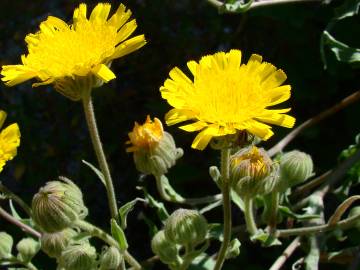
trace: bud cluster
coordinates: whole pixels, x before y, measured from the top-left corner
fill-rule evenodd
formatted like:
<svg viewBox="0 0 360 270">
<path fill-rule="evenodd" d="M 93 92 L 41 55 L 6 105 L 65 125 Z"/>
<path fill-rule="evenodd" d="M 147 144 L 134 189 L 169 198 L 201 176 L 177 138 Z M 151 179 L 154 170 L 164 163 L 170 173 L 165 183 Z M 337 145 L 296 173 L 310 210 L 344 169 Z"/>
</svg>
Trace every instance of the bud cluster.
<svg viewBox="0 0 360 270">
<path fill-rule="evenodd" d="M 154 253 L 159 256 L 159 257 L 162 262 L 170 265 L 180 263 L 182 259 L 179 253 L 182 247 L 190 247 L 194 248 L 205 241 L 208 229 L 208 225 L 205 218 L 195 210 L 179 209 L 171 214 L 165 223 L 164 229 L 158 232 L 152 239 L 151 247 Z"/>
</svg>

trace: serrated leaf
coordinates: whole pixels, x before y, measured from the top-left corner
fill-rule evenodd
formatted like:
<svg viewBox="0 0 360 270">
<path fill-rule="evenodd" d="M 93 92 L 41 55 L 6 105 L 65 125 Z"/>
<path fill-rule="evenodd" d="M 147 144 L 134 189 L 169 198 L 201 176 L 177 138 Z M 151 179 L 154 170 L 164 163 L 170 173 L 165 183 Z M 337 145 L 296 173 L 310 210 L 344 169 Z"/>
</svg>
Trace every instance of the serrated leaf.
<svg viewBox="0 0 360 270">
<path fill-rule="evenodd" d="M 229 259 L 234 258 L 240 255 L 240 247 L 241 245 L 240 241 L 236 238 L 231 241 L 227 249 L 226 254 L 226 259 Z"/>
<path fill-rule="evenodd" d="M 118 242 L 120 250 L 123 251 L 125 251 L 128 247 L 128 245 L 124 231 L 122 229 L 117 223 L 115 219 L 111 219 L 111 232 L 114 239 Z"/>
<path fill-rule="evenodd" d="M 314 214 L 306 214 L 308 213 L 302 214 L 298 214 L 294 213 L 291 209 L 285 206 L 279 206 L 278 208 L 281 214 L 285 215 L 285 216 L 293 218 L 299 220 L 307 220 L 315 218 L 319 218 L 321 216 Z"/>
<path fill-rule="evenodd" d="M 104 176 L 102 172 L 93 165 L 90 163 L 84 160 L 81 161 L 90 168 L 98 177 L 104 185 L 106 188 L 106 184 Z"/>
<path fill-rule="evenodd" d="M 134 208 L 135 204 L 139 201 L 145 201 L 141 198 L 137 198 L 125 204 L 119 208 L 119 214 L 121 222 L 121 228 L 125 230 L 127 226 L 127 216 Z"/>
</svg>

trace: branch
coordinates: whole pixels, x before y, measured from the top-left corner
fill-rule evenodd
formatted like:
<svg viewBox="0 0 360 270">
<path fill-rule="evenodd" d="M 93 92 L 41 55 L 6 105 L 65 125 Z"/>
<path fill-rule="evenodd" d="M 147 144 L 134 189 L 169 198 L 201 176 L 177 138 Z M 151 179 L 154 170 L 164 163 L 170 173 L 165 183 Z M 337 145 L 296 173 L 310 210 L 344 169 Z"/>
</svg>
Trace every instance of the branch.
<svg viewBox="0 0 360 270">
<path fill-rule="evenodd" d="M 8 213 L 1 207 L 0 208 L 0 216 L 4 218 L 6 220 L 22 229 L 23 231 L 32 235 L 35 237 L 39 238 L 41 237 L 41 233 L 40 233 L 29 226 L 16 219 Z"/>
<path fill-rule="evenodd" d="M 29 217 L 32 217 L 31 213 L 31 209 L 20 197 L 15 194 L 0 182 L 0 191 L 1 191 L 7 195 L 9 197 L 15 201 L 26 213 Z"/>
<path fill-rule="evenodd" d="M 337 104 L 330 108 L 322 112 L 316 116 L 306 121 L 292 131 L 279 142 L 268 151 L 269 156 L 273 156 L 277 153 L 280 152 L 298 135 L 304 130 L 316 124 L 322 120 L 334 114 L 360 99 L 360 91 L 356 91 L 356 92 L 345 98 Z"/>
<path fill-rule="evenodd" d="M 259 0 L 261 1 L 256 1 L 250 6 L 249 10 L 264 7 L 275 5 L 287 4 L 296 3 L 302 3 L 317 2 L 321 3 L 321 0 Z M 224 7 L 225 3 L 217 0 L 207 0 L 208 3 L 214 7 L 220 9 Z M 223 12 L 226 13 L 236 14 L 240 12 L 238 12 L 231 10 L 224 9 Z"/>
<path fill-rule="evenodd" d="M 269 270 L 279 270 L 283 266 L 286 261 L 292 254 L 300 245 L 300 237 L 296 237 L 289 245 L 284 251 L 280 257 L 278 257 L 278 258 L 270 268 Z"/>
</svg>

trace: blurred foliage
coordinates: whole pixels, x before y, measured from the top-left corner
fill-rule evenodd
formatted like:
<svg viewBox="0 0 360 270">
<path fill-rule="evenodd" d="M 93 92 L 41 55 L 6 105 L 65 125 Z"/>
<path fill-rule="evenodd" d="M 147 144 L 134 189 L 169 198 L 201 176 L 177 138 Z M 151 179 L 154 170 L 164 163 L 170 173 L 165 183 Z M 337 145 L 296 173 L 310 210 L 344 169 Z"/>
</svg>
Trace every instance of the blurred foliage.
<svg viewBox="0 0 360 270">
<path fill-rule="evenodd" d="M 143 181 L 151 195 L 158 197 L 155 187 L 155 180 L 151 178 L 140 179 L 134 167 L 131 156 L 125 152 L 125 141 L 134 121 L 144 121 L 147 113 L 162 119 L 169 107 L 161 98 L 158 90 L 173 66 L 184 68 L 187 61 L 216 51 L 239 47 L 247 60 L 251 53 L 261 54 L 265 60 L 284 70 L 293 89 L 293 96 L 289 103 L 292 108 L 292 113 L 300 123 L 329 107 L 358 88 L 359 70 L 352 65 L 337 61 L 336 56 L 327 48 L 323 49 L 327 60 L 327 70 L 323 68 L 319 46 L 324 31 L 336 14 L 336 10 L 344 1 L 333 1 L 327 5 L 314 2 L 273 6 L 259 9 L 238 15 L 221 14 L 204 1 L 141 0 L 121 1 L 132 10 L 138 24 L 137 33 L 145 33 L 148 43 L 143 49 L 113 63 L 113 69 L 117 76 L 116 80 L 94 91 L 94 102 L 100 131 L 110 165 L 120 205 L 142 195 L 142 191 L 136 190 L 139 181 Z M 81 104 L 68 101 L 50 87 L 40 87 L 32 89 L 30 82 L 13 88 L 0 85 L 0 108 L 8 112 L 8 122 L 19 122 L 22 134 L 22 140 L 18 155 L 2 172 L 1 179 L 9 188 L 29 201 L 41 185 L 59 175 L 64 175 L 74 180 L 83 190 L 92 221 L 108 229 L 109 214 L 104 186 L 82 161 L 96 162 L 82 112 Z M 25 50 L 24 38 L 27 33 L 36 31 L 39 23 L 50 14 L 71 22 L 72 10 L 82 1 L 68 0 L 56 0 L 18 1 L 2 0 L 0 12 L 0 64 L 16 64 Z M 311 154 L 317 166 L 315 173 L 319 174 L 336 165 L 338 153 L 352 143 L 355 134 L 359 133 L 360 106 L 354 105 L 301 134 L 287 149 L 297 148 Z M 186 135 L 175 127 L 166 129 L 173 134 L 179 146 L 185 150 L 185 155 L 168 176 L 175 189 L 186 197 L 206 195 L 217 191 L 207 172 L 210 165 L 216 165 L 219 159 L 211 149 L 201 152 L 189 148 L 194 135 Z M 131 252 L 141 259 L 151 256 L 148 229 L 145 221 L 156 220 L 156 211 L 138 203 L 128 218 L 126 233 Z M 284 247 L 271 247 L 264 251 L 260 245 L 243 241 L 240 256 L 228 262 L 226 269 L 238 269 L 239 264 L 248 270 L 267 269 L 282 251 Z M 354 48 L 360 48 L 359 14 L 336 23 L 332 31 L 335 37 Z M 271 146 L 285 134 L 286 129 L 276 129 L 276 135 L 264 145 Z M 208 221 L 215 222 L 221 220 L 221 210 L 217 209 L 207 215 Z M 21 239 L 21 231 L 0 221 L 0 227 L 18 235 Z M 346 241 L 357 241 L 352 245 L 360 245 L 360 233 L 352 231 L 356 236 Z M 234 209 L 235 226 L 242 218 L 239 210 Z M 325 265 L 325 269 L 346 269 L 346 266 L 334 266 Z M 329 198 L 330 207 L 339 204 L 339 199 Z M 86 1 L 90 6 L 94 6 L 97 1 Z M 169 211 L 175 209 L 175 205 L 168 204 Z M 335 242 L 334 250 L 339 250 L 340 244 Z M 52 265 L 50 260 L 39 256 L 38 260 L 47 260 Z M 295 262 L 289 259 L 289 267 Z M 120 1 L 111 1 L 115 6 Z M 155 269 L 161 269 L 160 263 Z"/>
</svg>

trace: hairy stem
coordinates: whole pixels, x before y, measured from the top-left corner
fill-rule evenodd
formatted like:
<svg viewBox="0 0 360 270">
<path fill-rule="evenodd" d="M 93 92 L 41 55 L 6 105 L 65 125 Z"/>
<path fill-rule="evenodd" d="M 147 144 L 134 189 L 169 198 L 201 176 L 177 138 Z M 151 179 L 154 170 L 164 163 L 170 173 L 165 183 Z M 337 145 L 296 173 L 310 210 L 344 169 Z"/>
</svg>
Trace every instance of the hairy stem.
<svg viewBox="0 0 360 270">
<path fill-rule="evenodd" d="M 269 270 L 279 270 L 283 266 L 286 261 L 294 252 L 300 245 L 300 237 L 296 237 L 289 245 L 284 251 L 281 255 L 281 256 L 277 258 L 277 259 L 270 268 Z"/>
<path fill-rule="evenodd" d="M 229 171 L 230 149 L 226 148 L 221 150 L 221 174 L 222 184 L 223 206 L 223 218 L 224 230 L 223 234 L 224 238 L 218 255 L 214 270 L 220 270 L 224 262 L 227 249 L 231 239 L 231 228 L 232 224 L 231 209 L 230 187 L 229 180 Z"/>
<path fill-rule="evenodd" d="M 251 235 L 252 235 L 256 234 L 257 230 L 258 230 L 256 225 L 253 213 L 253 199 L 248 197 L 245 197 L 244 200 L 244 211 L 245 219 L 247 230 L 250 234 Z"/>
<path fill-rule="evenodd" d="M 77 222 L 76 220 L 75 226 L 86 232 L 90 235 L 94 237 L 96 237 L 102 240 L 109 245 L 112 246 L 119 248 L 119 245 L 117 241 L 112 237 L 101 229 L 87 222 L 82 220 L 78 220 Z M 141 266 L 133 256 L 127 251 L 126 250 L 123 254 L 126 262 L 133 267 L 134 270 L 139 270 L 143 268 Z"/>
<path fill-rule="evenodd" d="M 94 150 L 96 154 L 100 168 L 103 174 L 106 185 L 107 195 L 112 218 L 118 221 L 118 210 L 116 200 L 116 195 L 115 195 L 113 183 L 106 158 L 103 149 L 98 130 L 91 96 L 91 90 L 84 94 L 82 99 L 84 111 L 88 127 L 92 142 Z"/>
<path fill-rule="evenodd" d="M 4 218 L 4 219 L 20 228 L 25 232 L 30 234 L 38 238 L 40 238 L 41 237 L 41 233 L 40 233 L 34 229 L 27 225 L 16 219 L 11 215 L 4 210 L 4 209 L 0 207 L 0 216 Z"/>
</svg>

